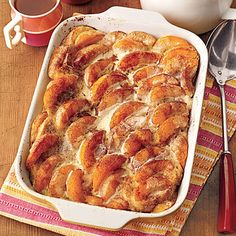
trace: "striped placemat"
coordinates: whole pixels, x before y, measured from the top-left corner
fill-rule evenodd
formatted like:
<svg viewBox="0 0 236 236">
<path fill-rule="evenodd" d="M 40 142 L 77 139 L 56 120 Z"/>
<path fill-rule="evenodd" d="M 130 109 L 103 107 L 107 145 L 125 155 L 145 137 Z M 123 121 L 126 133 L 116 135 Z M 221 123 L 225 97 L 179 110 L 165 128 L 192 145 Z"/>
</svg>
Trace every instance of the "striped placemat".
<svg viewBox="0 0 236 236">
<path fill-rule="evenodd" d="M 174 236 L 179 235 L 203 187 L 219 157 L 219 153 L 222 147 L 221 130 L 221 116 L 219 90 L 212 77 L 208 76 L 206 86 L 204 101 L 202 120 L 199 133 L 190 185 L 187 197 L 183 204 L 177 211 L 170 215 L 162 218 L 146 219 L 139 219 L 131 221 L 122 229 L 118 231 L 110 231 L 69 223 L 62 220 L 56 210 L 46 203 L 33 198 L 20 187 L 16 179 L 13 166 L 11 169 L 2 187 L 0 194 L 0 214 L 13 219 L 29 224 L 56 232 L 65 235 L 75 236 L 80 235 L 136 235 Z M 228 113 L 229 136 L 232 136 L 236 127 L 236 80 L 231 80 L 226 87 L 226 93 Z"/>
</svg>

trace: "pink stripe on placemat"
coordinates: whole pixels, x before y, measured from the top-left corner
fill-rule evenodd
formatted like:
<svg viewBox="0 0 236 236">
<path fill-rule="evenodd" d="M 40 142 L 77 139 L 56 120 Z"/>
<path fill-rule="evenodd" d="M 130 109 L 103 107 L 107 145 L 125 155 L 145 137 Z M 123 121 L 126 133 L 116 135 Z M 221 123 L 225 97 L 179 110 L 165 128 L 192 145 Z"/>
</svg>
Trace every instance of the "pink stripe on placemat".
<svg viewBox="0 0 236 236">
<path fill-rule="evenodd" d="M 222 137 L 219 136 L 213 133 L 206 130 L 204 130 L 200 128 L 199 131 L 198 135 L 197 144 L 202 146 L 213 150 L 217 152 L 219 152 L 222 147 Z"/>
<path fill-rule="evenodd" d="M 199 195 L 202 189 L 202 187 L 194 184 L 190 184 L 188 192 L 186 199 L 193 201 L 195 201 Z"/>
<path fill-rule="evenodd" d="M 146 236 L 162 236 L 164 235 L 156 234 L 144 233 L 132 230 L 123 229 L 119 231 L 109 231 L 82 226 L 75 224 L 73 224 L 63 221 L 58 213 L 54 211 L 34 204 L 30 203 L 24 201 L 10 196 L 6 194 L 0 193 L 0 211 L 30 220 L 36 221 L 42 223 L 46 223 L 51 225 L 58 226 L 62 227 L 94 234 L 107 236 L 118 235 L 128 236 L 132 235 L 139 236 L 145 235 Z"/>
<path fill-rule="evenodd" d="M 205 89 L 204 96 L 204 100 L 207 100 L 209 95 L 211 92 L 211 88 L 207 87 Z"/>
<path fill-rule="evenodd" d="M 226 100 L 232 103 L 235 103 L 236 101 L 236 89 L 232 87 L 229 85 L 225 85 L 225 90 Z M 214 84 L 214 85 L 211 90 L 211 94 L 215 95 L 216 96 L 220 97 L 220 92 L 218 86 L 219 85 Z"/>
</svg>

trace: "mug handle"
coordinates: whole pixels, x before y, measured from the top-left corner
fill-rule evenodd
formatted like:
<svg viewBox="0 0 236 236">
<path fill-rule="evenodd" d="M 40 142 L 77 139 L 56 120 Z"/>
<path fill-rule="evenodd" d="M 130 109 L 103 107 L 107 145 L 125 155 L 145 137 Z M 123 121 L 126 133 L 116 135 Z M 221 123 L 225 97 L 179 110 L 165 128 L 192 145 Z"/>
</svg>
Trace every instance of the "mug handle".
<svg viewBox="0 0 236 236">
<path fill-rule="evenodd" d="M 25 40 L 25 38 L 22 26 L 22 18 L 19 14 L 15 14 L 17 15 L 5 26 L 3 30 L 5 39 L 6 46 L 10 49 L 11 49 L 18 44 L 21 40 Z"/>
<path fill-rule="evenodd" d="M 236 18 L 236 8 L 229 8 L 223 15 L 221 19 L 224 20 L 235 20 Z"/>
</svg>

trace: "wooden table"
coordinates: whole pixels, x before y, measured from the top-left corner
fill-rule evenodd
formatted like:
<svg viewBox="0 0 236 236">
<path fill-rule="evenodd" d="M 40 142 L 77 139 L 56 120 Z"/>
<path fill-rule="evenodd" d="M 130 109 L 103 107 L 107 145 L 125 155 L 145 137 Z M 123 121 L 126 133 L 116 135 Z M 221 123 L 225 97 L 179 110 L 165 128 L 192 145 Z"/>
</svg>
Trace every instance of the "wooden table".
<svg viewBox="0 0 236 236">
<path fill-rule="evenodd" d="M 46 49 L 46 47 L 36 48 L 30 47 L 23 44 L 12 50 L 6 48 L 2 33 L 0 33 L 0 60 L 1 64 L 0 69 L 0 144 L 0 186 L 1 186 L 14 160 L 21 136 L 36 82 Z M 216 226 L 218 202 L 218 172 L 219 166 L 217 165 L 208 181 L 189 218 L 183 230 L 181 235 L 186 236 L 190 235 L 195 236 L 213 236 L 217 235 Z M 127 6 L 136 8 L 140 8 L 139 0 L 94 0 L 90 3 L 83 6 L 72 6 L 63 4 L 64 14 L 64 18 L 71 16 L 73 12 L 90 13 L 96 13 L 101 12 L 114 5 Z M 41 235 L 45 236 L 49 235 L 53 236 L 58 234 L 17 222 L 13 220 L 0 216 L 0 236 L 12 235 L 23 236 L 27 235 L 36 236 Z M 7 0 L 1 0 L 0 10 L 1 9 L 0 25 L 2 32 L 2 28 L 10 19 L 10 8 Z M 236 157 L 236 135 L 231 140 L 230 147 L 234 157 Z M 235 171 L 236 169 L 236 158 L 235 159 Z M 236 0 L 233 5 L 236 7 Z"/>
</svg>

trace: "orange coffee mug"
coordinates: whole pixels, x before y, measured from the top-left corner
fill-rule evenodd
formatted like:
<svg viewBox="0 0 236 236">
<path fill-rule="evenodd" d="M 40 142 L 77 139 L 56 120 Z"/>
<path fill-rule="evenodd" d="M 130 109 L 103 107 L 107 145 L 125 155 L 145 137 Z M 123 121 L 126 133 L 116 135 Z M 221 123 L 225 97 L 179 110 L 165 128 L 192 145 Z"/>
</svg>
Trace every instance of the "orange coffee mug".
<svg viewBox="0 0 236 236">
<path fill-rule="evenodd" d="M 4 27 L 4 34 L 5 40 L 7 47 L 11 49 L 15 46 L 21 41 L 26 44 L 32 46 L 43 46 L 48 45 L 51 35 L 56 26 L 59 24 L 62 19 L 63 15 L 62 7 L 60 1 L 61 0 L 55 0 L 55 4 L 46 12 L 42 14 L 34 15 L 25 14 L 16 9 L 15 4 L 16 0 L 8 0 L 11 8 L 11 16 L 12 20 Z"/>
</svg>

